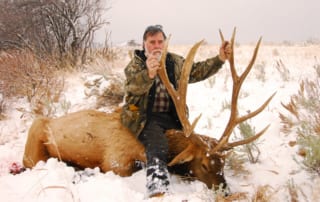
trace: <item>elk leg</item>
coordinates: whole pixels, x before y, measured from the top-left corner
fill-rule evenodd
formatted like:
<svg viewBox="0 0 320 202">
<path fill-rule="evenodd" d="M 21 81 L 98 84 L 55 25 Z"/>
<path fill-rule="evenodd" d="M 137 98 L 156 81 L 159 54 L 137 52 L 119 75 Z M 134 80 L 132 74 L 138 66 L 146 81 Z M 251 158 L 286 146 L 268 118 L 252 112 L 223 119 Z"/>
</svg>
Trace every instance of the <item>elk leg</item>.
<svg viewBox="0 0 320 202">
<path fill-rule="evenodd" d="M 32 168 L 36 165 L 38 161 L 46 161 L 49 157 L 46 147 L 43 140 L 46 134 L 45 131 L 47 120 L 45 119 L 38 119 L 36 120 L 35 120 L 30 129 L 28 134 L 27 141 L 25 146 L 25 150 L 23 158 L 23 165 L 28 168 Z"/>
</svg>

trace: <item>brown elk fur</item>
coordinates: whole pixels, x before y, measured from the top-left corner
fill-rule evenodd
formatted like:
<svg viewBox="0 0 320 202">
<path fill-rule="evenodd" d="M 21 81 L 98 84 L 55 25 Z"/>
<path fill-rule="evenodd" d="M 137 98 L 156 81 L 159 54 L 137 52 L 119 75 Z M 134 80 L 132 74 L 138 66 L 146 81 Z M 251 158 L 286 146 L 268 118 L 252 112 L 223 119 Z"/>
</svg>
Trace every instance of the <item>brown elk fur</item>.
<svg viewBox="0 0 320 202">
<path fill-rule="evenodd" d="M 128 176 L 132 174 L 135 160 L 146 161 L 143 145 L 120 123 L 119 112 L 111 113 L 107 114 L 102 112 L 91 110 L 86 110 L 69 114 L 65 116 L 55 119 L 42 118 L 35 120 L 30 129 L 25 147 L 25 153 L 23 159 L 23 163 L 25 167 L 32 167 L 40 160 L 46 161 L 49 157 L 54 157 L 66 162 L 69 162 L 81 168 L 92 167 L 100 167 L 103 172 L 112 171 L 121 176 Z"/>
<path fill-rule="evenodd" d="M 184 132 L 180 131 L 172 130 L 167 130 L 166 134 L 169 144 L 169 157 L 170 163 L 168 164 L 170 172 L 184 176 L 188 176 L 199 180 L 206 184 L 209 189 L 214 185 L 215 188 L 222 184 L 226 187 L 226 182 L 223 173 L 224 164 L 225 156 L 220 153 L 210 154 L 210 150 L 215 147 L 218 143 L 216 139 L 203 135 L 193 133 L 188 137 L 185 136 Z"/>
</svg>

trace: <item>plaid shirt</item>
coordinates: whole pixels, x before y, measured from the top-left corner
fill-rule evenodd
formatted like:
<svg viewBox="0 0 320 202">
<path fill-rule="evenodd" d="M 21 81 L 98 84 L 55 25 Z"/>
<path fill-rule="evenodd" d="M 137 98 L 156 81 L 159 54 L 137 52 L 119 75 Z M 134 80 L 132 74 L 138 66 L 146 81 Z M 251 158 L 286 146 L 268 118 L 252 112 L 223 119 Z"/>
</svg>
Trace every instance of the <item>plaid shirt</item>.
<svg viewBox="0 0 320 202">
<path fill-rule="evenodd" d="M 170 99 L 167 90 L 164 85 L 161 81 L 159 77 L 157 76 L 155 79 L 156 90 L 155 95 L 155 100 L 153 106 L 152 112 L 168 112 L 169 110 Z"/>
</svg>

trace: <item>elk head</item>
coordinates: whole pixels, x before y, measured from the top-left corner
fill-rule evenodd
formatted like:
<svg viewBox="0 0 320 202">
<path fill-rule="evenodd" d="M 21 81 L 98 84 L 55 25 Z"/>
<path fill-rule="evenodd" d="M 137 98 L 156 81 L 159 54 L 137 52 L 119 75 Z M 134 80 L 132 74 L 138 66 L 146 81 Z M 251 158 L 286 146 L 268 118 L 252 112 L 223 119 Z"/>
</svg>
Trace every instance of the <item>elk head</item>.
<svg viewBox="0 0 320 202">
<path fill-rule="evenodd" d="M 193 133 L 188 137 L 185 136 L 184 132 L 175 130 L 169 130 L 165 132 L 169 142 L 169 157 L 170 163 L 168 164 L 170 172 L 177 174 L 181 176 L 185 176 L 191 179 L 197 179 L 203 182 L 210 188 L 214 185 L 219 185 L 222 183 L 225 187 L 226 183 L 223 173 L 224 161 L 224 154 L 219 153 L 213 154 L 209 154 L 210 150 L 217 145 L 218 141 L 216 139 L 206 136 Z"/>
<path fill-rule="evenodd" d="M 234 45 L 236 28 L 234 29 L 230 43 L 232 50 L 229 60 L 233 84 L 230 117 L 224 131 L 219 140 L 206 136 L 196 134 L 193 131 L 200 117 L 199 115 L 191 125 L 188 119 L 186 109 L 186 100 L 187 86 L 189 77 L 195 54 L 202 42 L 198 42 L 192 47 L 187 56 L 182 69 L 181 78 L 178 85 L 179 89 L 175 90 L 170 83 L 166 71 L 165 64 L 168 42 L 165 47 L 160 63 L 162 68 L 159 71 L 159 76 L 166 87 L 176 107 L 178 115 L 183 127 L 183 131 L 170 130 L 166 133 L 169 140 L 169 152 L 172 157 L 171 161 L 168 165 L 177 167 L 184 164 L 187 168 L 182 168 L 183 172 L 189 172 L 189 174 L 203 182 L 210 188 L 214 185 L 215 187 L 226 183 L 223 173 L 226 151 L 227 151 L 237 146 L 247 144 L 259 138 L 268 129 L 269 125 L 260 132 L 249 138 L 234 142 L 228 142 L 232 132 L 237 125 L 255 116 L 264 110 L 275 94 L 271 95 L 259 108 L 243 116 L 239 116 L 238 111 L 238 100 L 240 89 L 245 79 L 252 68 L 256 58 L 261 41 L 261 37 L 256 45 L 252 58 L 244 72 L 239 76 L 237 73 L 234 62 Z M 223 33 L 220 31 L 221 40 L 224 41 Z"/>
</svg>

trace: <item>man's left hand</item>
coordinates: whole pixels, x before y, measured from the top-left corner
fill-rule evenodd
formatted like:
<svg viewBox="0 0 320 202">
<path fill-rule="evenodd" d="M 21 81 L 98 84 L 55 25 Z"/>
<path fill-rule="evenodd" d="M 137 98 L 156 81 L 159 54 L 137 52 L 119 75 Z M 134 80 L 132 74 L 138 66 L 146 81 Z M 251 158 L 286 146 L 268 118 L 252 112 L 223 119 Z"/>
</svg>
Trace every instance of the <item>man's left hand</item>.
<svg viewBox="0 0 320 202">
<path fill-rule="evenodd" d="M 224 61 L 225 62 L 227 60 L 229 60 L 232 52 L 232 49 L 230 43 L 228 41 L 224 41 L 221 45 L 220 49 L 219 50 L 219 56 L 220 60 Z"/>
</svg>

